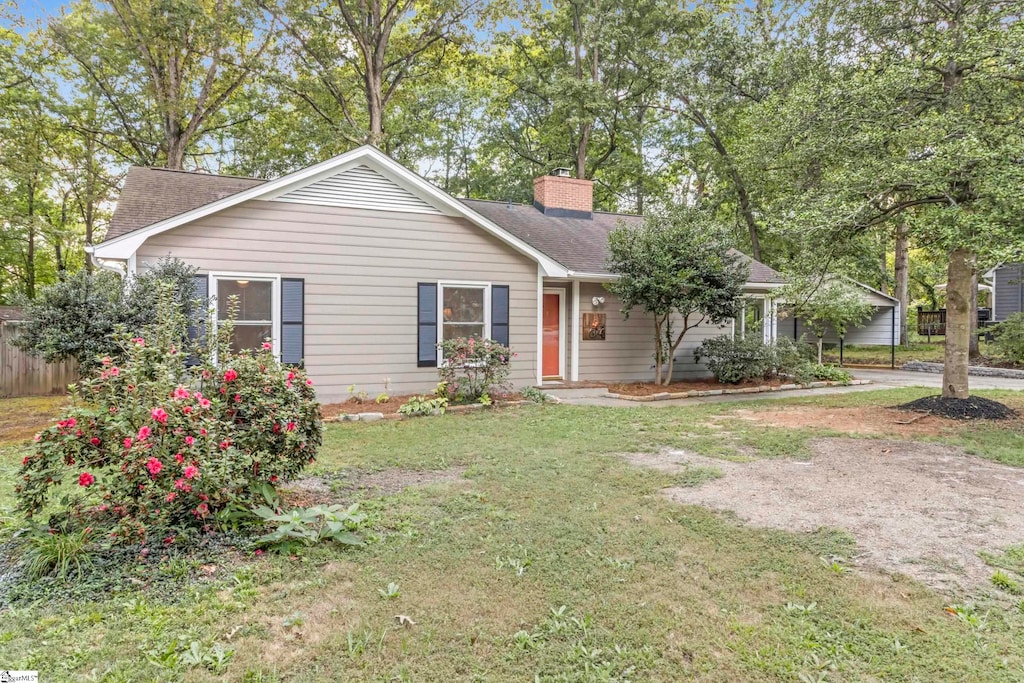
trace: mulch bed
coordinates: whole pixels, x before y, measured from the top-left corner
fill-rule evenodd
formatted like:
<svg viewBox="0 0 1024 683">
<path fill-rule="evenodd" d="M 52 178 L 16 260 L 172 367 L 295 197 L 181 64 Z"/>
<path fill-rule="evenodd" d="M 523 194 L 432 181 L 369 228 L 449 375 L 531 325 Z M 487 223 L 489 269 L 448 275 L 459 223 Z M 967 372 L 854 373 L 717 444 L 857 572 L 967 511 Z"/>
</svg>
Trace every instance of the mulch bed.
<svg viewBox="0 0 1024 683">
<path fill-rule="evenodd" d="M 341 403 L 326 404 L 321 407 L 322 417 L 326 420 L 330 420 L 344 414 L 375 413 L 381 413 L 385 415 L 397 414 L 399 407 L 415 396 L 421 396 L 425 394 L 409 394 L 411 395 L 390 396 L 388 401 L 379 403 L 371 399 L 360 402 L 353 398 Z M 518 401 L 523 400 L 522 394 L 517 393 L 492 396 L 493 401 Z M 428 397 L 433 396 L 427 393 Z"/>
<path fill-rule="evenodd" d="M 959 420 L 975 420 L 982 419 L 997 420 L 1010 419 L 1017 416 L 1017 412 L 1006 405 L 993 400 L 977 396 L 971 396 L 965 399 L 947 398 L 940 396 L 929 396 L 898 406 L 899 409 L 924 413 Z"/>
<path fill-rule="evenodd" d="M 704 391 L 733 389 L 754 388 L 762 386 L 778 387 L 786 383 L 777 379 L 749 381 L 733 384 L 722 383 L 712 380 L 705 379 L 703 380 L 691 380 L 675 382 L 668 385 L 661 385 L 645 382 L 608 384 L 607 388 L 610 393 L 632 396 L 645 396 L 663 393 L 679 393 L 691 391 Z"/>
</svg>

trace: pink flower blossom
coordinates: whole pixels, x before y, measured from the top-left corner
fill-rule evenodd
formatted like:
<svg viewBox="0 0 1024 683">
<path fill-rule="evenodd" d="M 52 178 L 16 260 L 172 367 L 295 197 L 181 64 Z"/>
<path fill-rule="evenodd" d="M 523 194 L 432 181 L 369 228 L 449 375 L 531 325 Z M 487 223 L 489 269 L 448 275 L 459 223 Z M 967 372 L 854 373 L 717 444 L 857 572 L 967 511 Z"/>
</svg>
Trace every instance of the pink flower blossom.
<svg viewBox="0 0 1024 683">
<path fill-rule="evenodd" d="M 140 337 L 137 337 L 130 340 L 134 343 L 139 346 L 144 346 L 145 342 L 144 338 Z"/>
<path fill-rule="evenodd" d="M 107 356 L 102 359 L 102 365 L 107 366 L 111 364 L 112 363 L 112 359 L 108 356 Z"/>
<path fill-rule="evenodd" d="M 129 449 L 132 447 L 133 441 L 131 437 L 126 437 L 123 441 L 123 445 L 125 449 Z"/>
<path fill-rule="evenodd" d="M 184 439 L 187 446 L 191 446 L 193 445 L 195 440 L 193 436 L 189 435 Z"/>
<path fill-rule="evenodd" d="M 95 446 L 99 446 L 101 444 L 101 440 L 97 437 L 93 437 L 90 439 L 90 443 Z"/>
<path fill-rule="evenodd" d="M 190 465 L 185 467 L 183 471 L 184 477 L 187 479 L 192 479 L 198 476 L 199 472 L 198 468 L 194 465 Z"/>
<path fill-rule="evenodd" d="M 183 406 L 182 410 L 183 414 L 188 415 L 193 411 L 193 407 L 191 406 L 185 405 L 187 406 Z"/>
<path fill-rule="evenodd" d="M 203 408 L 209 408 L 211 405 L 211 401 L 208 399 L 204 398 L 200 400 L 200 406 Z"/>
<path fill-rule="evenodd" d="M 177 493 L 175 492 L 169 492 L 165 498 L 166 503 L 171 503 L 177 497 Z"/>
<path fill-rule="evenodd" d="M 180 385 L 176 387 L 172 394 L 172 398 L 178 400 L 184 399 L 188 399 L 191 395 L 188 389 Z"/>
<path fill-rule="evenodd" d="M 267 342 L 263 342 L 265 343 L 262 343 L 262 349 L 265 350 L 270 350 L 272 347 L 271 343 Z"/>
<path fill-rule="evenodd" d="M 295 373 L 291 371 L 289 371 L 287 375 L 287 380 L 291 381 L 295 379 Z"/>
<path fill-rule="evenodd" d="M 296 423 L 293 421 L 289 421 L 286 426 L 286 430 L 290 432 L 295 430 L 296 428 Z"/>
<path fill-rule="evenodd" d="M 168 415 L 166 411 L 161 407 L 156 407 L 151 412 L 151 417 L 157 422 L 161 424 L 166 424 L 168 419 Z"/>
<path fill-rule="evenodd" d="M 78 484 L 83 487 L 88 487 L 95 483 L 95 477 L 91 473 L 87 472 L 82 472 L 79 477 Z"/>
<path fill-rule="evenodd" d="M 182 463 L 184 459 L 183 454 L 179 453 L 176 453 L 174 457 L 177 463 Z"/>
<path fill-rule="evenodd" d="M 230 382 L 236 380 L 238 377 L 238 373 L 233 369 L 229 369 L 224 372 L 224 382 Z"/>
<path fill-rule="evenodd" d="M 179 490 L 186 492 L 191 492 L 192 488 L 191 485 L 184 480 L 179 478 L 180 479 L 176 480 L 174 486 Z"/>
<path fill-rule="evenodd" d="M 110 368 L 109 373 L 112 376 L 118 376 L 120 371 L 118 367 L 114 366 Z"/>
<path fill-rule="evenodd" d="M 162 469 L 163 465 L 161 461 L 154 457 L 150 457 L 146 463 L 146 467 L 152 477 L 156 477 Z"/>
<path fill-rule="evenodd" d="M 307 379 L 306 382 L 306 383 L 308 386 L 312 386 L 313 385 L 313 381 L 311 379 Z"/>
<path fill-rule="evenodd" d="M 242 399 L 241 395 L 240 394 L 236 394 L 234 397 L 234 401 L 236 402 L 240 402 Z"/>
<path fill-rule="evenodd" d="M 140 441 L 147 439 L 151 434 L 151 429 L 148 425 L 143 425 L 139 430 L 136 438 Z"/>
<path fill-rule="evenodd" d="M 219 447 L 223 450 L 225 450 L 231 446 L 231 441 L 229 440 L 223 440 L 219 445 Z"/>
<path fill-rule="evenodd" d="M 208 515 L 209 511 L 208 503 L 202 502 L 192 513 L 198 518 L 203 518 Z"/>
</svg>

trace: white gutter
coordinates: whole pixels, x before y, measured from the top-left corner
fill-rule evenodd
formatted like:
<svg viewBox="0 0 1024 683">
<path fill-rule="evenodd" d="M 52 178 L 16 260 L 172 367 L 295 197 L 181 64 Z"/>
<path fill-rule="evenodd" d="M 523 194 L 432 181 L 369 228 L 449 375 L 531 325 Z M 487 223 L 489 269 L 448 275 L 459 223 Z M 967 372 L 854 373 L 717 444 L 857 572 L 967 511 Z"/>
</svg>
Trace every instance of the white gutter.
<svg viewBox="0 0 1024 683">
<path fill-rule="evenodd" d="M 120 259 L 106 259 L 97 257 L 95 253 L 95 245 L 86 245 L 85 250 L 92 264 L 98 268 L 114 272 L 122 276 L 126 275 L 127 269 L 127 262 Z"/>
</svg>

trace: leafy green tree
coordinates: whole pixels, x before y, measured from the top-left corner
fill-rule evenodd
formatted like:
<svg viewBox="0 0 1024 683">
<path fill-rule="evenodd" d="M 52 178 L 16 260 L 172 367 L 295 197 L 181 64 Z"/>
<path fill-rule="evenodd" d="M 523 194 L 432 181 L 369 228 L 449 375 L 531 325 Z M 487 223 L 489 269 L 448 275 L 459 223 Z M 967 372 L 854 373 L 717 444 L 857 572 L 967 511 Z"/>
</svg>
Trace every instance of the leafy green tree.
<svg viewBox="0 0 1024 683">
<path fill-rule="evenodd" d="M 119 329 L 135 334 L 148 325 L 154 324 L 162 283 L 169 283 L 178 308 L 191 316 L 202 302 L 195 301 L 194 275 L 197 270 L 176 259 L 163 259 L 152 268 L 126 281 L 110 271 L 91 272 L 84 270 L 62 276 L 58 282 L 43 288 L 35 299 L 24 298 L 19 302 L 24 308 L 26 320 L 14 342 L 19 348 L 43 357 L 47 362 L 58 362 L 69 358 L 77 360 L 84 369 L 94 366 L 102 356 L 116 356 L 121 352 L 114 333 Z"/>
<path fill-rule="evenodd" d="M 672 380 L 675 354 L 688 331 L 701 324 L 721 325 L 735 317 L 749 272 L 748 265 L 742 256 L 729 248 L 728 231 L 707 213 L 689 208 L 676 206 L 660 215 L 648 217 L 640 226 L 621 225 L 610 234 L 608 267 L 618 278 L 605 286 L 621 300 L 626 319 L 634 309 L 639 309 L 652 317 L 656 384 L 669 384 Z"/>
<path fill-rule="evenodd" d="M 911 217 L 909 238 L 943 255 L 947 265 L 947 324 L 943 396 L 962 399 L 969 395 L 967 368 L 971 329 L 972 287 L 979 261 L 1019 258 L 1023 243 L 1024 171 L 1019 152 L 1024 145 L 1024 123 L 1019 105 L 1024 99 L 1024 26 L 1019 20 L 1019 3 L 1006 0 L 935 2 L 917 0 L 895 3 L 878 0 L 821 0 L 807 21 L 818 62 L 784 98 L 769 97 L 760 109 L 763 134 L 759 153 L 774 160 L 764 179 L 778 189 L 771 216 L 779 228 L 797 235 L 826 263 L 863 234 L 892 229 L 894 222 Z"/>
<path fill-rule="evenodd" d="M 829 330 L 833 331 L 842 340 L 851 327 L 860 327 L 871 316 L 874 306 L 865 300 L 860 289 L 855 285 L 841 277 L 833 277 L 822 280 L 820 278 L 791 276 L 789 284 L 782 290 L 782 298 L 791 304 L 790 311 L 810 329 L 817 339 L 817 363 L 822 364 L 823 339 Z"/>
<path fill-rule="evenodd" d="M 265 67 L 265 54 L 273 38 L 273 28 L 253 0 L 110 0 L 97 4 L 89 0 L 78 0 L 67 13 L 50 23 L 50 36 L 58 52 L 70 61 L 77 86 L 96 90 L 111 120 L 103 139 L 122 160 L 141 165 L 182 169 L 187 158 L 197 161 L 207 154 L 222 152 L 204 146 L 216 132 L 235 123 L 223 115 L 240 89 Z"/>
</svg>

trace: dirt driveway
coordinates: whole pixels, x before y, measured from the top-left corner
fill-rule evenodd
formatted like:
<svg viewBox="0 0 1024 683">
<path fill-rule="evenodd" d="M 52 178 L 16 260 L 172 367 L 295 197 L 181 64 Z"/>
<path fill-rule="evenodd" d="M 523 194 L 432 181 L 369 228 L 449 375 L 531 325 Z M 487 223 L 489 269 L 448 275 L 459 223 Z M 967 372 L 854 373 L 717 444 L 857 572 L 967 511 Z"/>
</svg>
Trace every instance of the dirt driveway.
<svg viewBox="0 0 1024 683">
<path fill-rule="evenodd" d="M 664 489 L 664 494 L 673 501 L 732 512 L 751 525 L 807 532 L 822 527 L 845 529 L 856 538 L 859 554 L 849 560 L 852 565 L 903 573 L 941 590 L 971 589 L 988 583 L 994 571 L 978 557 L 978 550 L 996 551 L 1024 540 L 1024 470 L 987 462 L 942 444 L 872 439 L 825 438 L 812 442 L 814 456 L 808 460 L 761 460 L 739 463 L 704 457 L 680 451 L 625 456 L 630 462 L 667 471 L 681 471 L 691 466 L 713 467 L 725 475 L 696 487 Z"/>
</svg>

